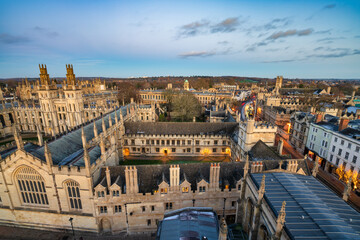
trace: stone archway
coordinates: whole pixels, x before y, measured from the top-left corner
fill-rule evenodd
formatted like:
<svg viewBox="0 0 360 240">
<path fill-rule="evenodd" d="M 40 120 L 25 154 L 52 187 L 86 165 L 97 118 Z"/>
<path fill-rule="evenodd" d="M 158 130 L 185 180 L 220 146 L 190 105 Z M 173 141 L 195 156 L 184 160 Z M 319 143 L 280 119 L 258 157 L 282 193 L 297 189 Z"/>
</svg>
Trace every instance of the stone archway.
<svg viewBox="0 0 360 240">
<path fill-rule="evenodd" d="M 100 231 L 103 233 L 107 233 L 111 232 L 111 225 L 110 221 L 106 218 L 104 218 L 100 220 Z"/>
</svg>

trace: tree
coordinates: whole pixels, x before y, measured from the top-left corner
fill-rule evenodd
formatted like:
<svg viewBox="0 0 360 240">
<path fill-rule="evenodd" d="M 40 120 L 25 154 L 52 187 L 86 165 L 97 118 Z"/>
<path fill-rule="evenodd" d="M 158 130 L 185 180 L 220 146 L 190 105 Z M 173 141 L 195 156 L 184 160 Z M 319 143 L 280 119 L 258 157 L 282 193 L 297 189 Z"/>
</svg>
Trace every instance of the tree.
<svg viewBox="0 0 360 240">
<path fill-rule="evenodd" d="M 175 96 L 173 102 L 173 117 L 175 116 L 176 117 L 182 121 L 190 121 L 195 117 L 199 117 L 201 114 L 202 108 L 198 100 L 193 94 L 187 92 L 183 93 L 182 93 Z"/>
<path fill-rule="evenodd" d="M 128 82 L 122 82 L 118 83 L 118 99 L 121 104 L 122 104 L 123 100 L 125 104 L 130 102 L 131 98 L 133 98 L 135 102 L 136 101 L 140 100 L 140 96 L 138 91 L 134 85 L 132 83 Z"/>
<path fill-rule="evenodd" d="M 170 112 L 172 111 L 172 106 L 175 95 L 176 94 L 174 90 L 172 89 L 166 89 L 163 93 L 163 94 L 165 98 L 167 107 L 167 111 Z"/>
</svg>

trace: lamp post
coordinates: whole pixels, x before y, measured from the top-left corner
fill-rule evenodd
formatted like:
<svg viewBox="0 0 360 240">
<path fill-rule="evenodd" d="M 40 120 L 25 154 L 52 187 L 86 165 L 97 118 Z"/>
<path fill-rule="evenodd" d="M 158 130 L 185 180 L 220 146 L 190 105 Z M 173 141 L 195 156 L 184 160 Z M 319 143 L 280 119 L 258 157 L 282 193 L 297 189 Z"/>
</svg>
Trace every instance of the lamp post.
<svg viewBox="0 0 360 240">
<path fill-rule="evenodd" d="M 75 234 L 73 226 L 73 218 L 71 217 L 70 216 L 69 220 L 71 224 L 73 235 L 73 239 L 75 240 Z"/>
</svg>

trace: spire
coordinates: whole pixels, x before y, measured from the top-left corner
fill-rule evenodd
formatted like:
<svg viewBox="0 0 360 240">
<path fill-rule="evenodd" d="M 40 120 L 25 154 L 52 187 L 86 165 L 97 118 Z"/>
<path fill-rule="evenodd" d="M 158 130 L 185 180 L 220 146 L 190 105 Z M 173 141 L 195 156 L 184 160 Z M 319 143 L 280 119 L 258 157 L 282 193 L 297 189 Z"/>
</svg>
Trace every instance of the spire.
<svg viewBox="0 0 360 240">
<path fill-rule="evenodd" d="M 17 147 L 17 149 L 23 149 L 24 147 L 24 146 L 21 135 L 20 134 L 18 131 L 16 126 L 14 126 L 14 137 Z"/>
<path fill-rule="evenodd" d="M 87 147 L 87 145 L 85 142 L 84 149 L 84 157 L 83 155 L 85 166 L 86 172 L 86 176 L 89 177 L 90 177 L 90 166 L 91 166 L 90 162 L 90 158 Z"/>
<path fill-rule="evenodd" d="M 258 204 L 260 204 L 263 198 L 265 191 L 265 177 L 267 176 L 263 175 L 260 187 L 258 191 Z"/>
<path fill-rule="evenodd" d="M 317 174 L 319 170 L 319 167 L 318 158 L 316 157 L 314 162 L 314 166 L 312 172 L 312 176 L 315 177 L 316 177 Z"/>
<path fill-rule="evenodd" d="M 105 154 L 106 151 L 105 146 L 103 135 L 101 135 L 100 139 L 100 143 L 101 155 Z"/>
<path fill-rule="evenodd" d="M 110 188 L 111 184 L 110 171 L 108 166 L 107 165 L 106 169 L 105 173 L 106 171 L 106 178 L 108 190 Z"/>
<path fill-rule="evenodd" d="M 45 140 L 44 153 L 46 161 L 47 164 L 49 169 L 52 169 L 53 164 L 52 157 L 50 150 L 46 141 Z"/>
<path fill-rule="evenodd" d="M 344 201 L 348 201 L 348 199 L 350 195 L 352 189 L 351 185 L 352 181 L 352 178 L 350 177 L 347 183 L 347 184 L 344 189 L 343 196 L 344 197 L 342 197 Z"/>
<path fill-rule="evenodd" d="M 105 126 L 104 116 L 102 119 L 102 126 L 103 134 L 105 134 L 106 130 L 106 124 Z"/>
<path fill-rule="evenodd" d="M 118 118 L 116 110 L 115 111 L 115 120 L 116 126 L 118 123 Z"/>
<path fill-rule="evenodd" d="M 94 137 L 97 138 L 98 136 L 98 130 L 96 125 L 96 121 L 94 121 L 94 129 L 93 127 L 94 131 Z"/>
<path fill-rule="evenodd" d="M 248 174 L 249 168 L 249 156 L 247 153 L 246 158 L 246 160 L 244 168 L 244 180 Z"/>
<path fill-rule="evenodd" d="M 44 144 L 43 137 L 40 131 L 40 128 L 37 124 L 37 128 L 36 126 L 37 130 L 37 132 L 38 144 L 39 146 L 43 146 Z"/>
<path fill-rule="evenodd" d="M 112 119 L 110 113 L 109 115 L 109 119 L 108 117 L 109 123 L 109 128 L 112 127 Z"/>
<path fill-rule="evenodd" d="M 81 127 L 81 136 L 82 140 L 83 148 L 86 148 L 87 143 L 86 138 L 85 132 L 83 127 Z"/>
<path fill-rule="evenodd" d="M 285 222 L 285 218 L 286 214 L 285 209 L 286 203 L 287 202 L 283 201 L 281 209 L 278 215 L 278 217 L 276 223 L 276 230 L 272 239 L 280 239 L 282 230 Z"/>
</svg>

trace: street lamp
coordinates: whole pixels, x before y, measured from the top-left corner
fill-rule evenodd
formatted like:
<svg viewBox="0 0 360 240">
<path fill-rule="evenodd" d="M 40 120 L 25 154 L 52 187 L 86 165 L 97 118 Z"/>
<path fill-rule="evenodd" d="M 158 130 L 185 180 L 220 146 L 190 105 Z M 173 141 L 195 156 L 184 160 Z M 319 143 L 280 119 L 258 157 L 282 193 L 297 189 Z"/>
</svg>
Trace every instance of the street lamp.
<svg viewBox="0 0 360 240">
<path fill-rule="evenodd" d="M 70 216 L 69 220 L 71 224 L 73 235 L 73 239 L 75 240 L 75 234 L 73 226 L 73 218 L 71 217 Z"/>
</svg>

